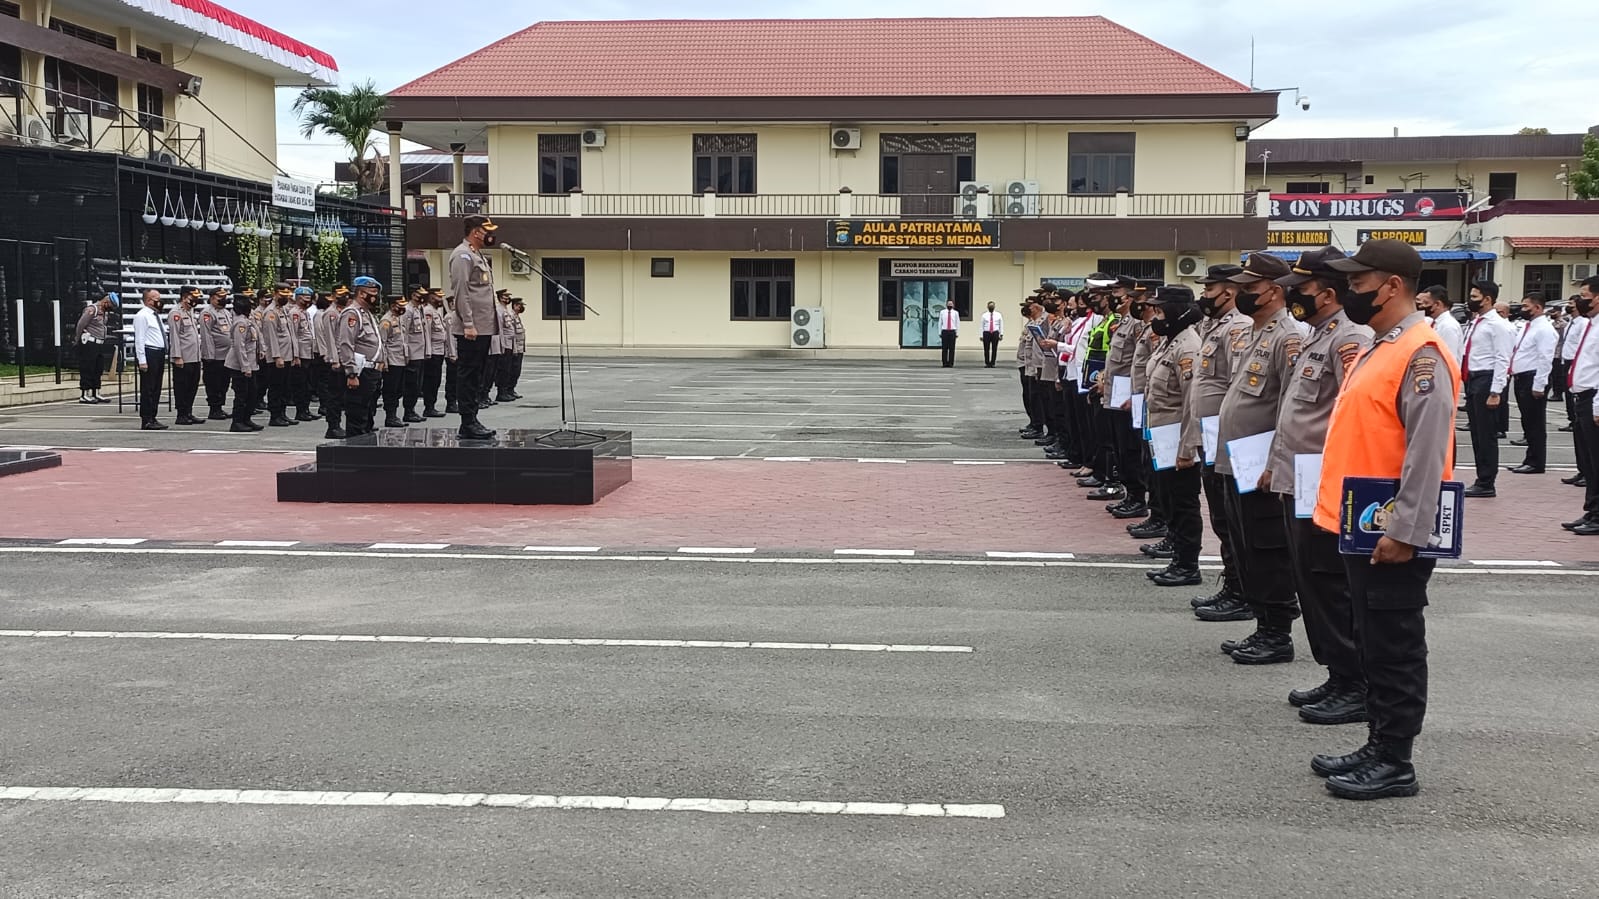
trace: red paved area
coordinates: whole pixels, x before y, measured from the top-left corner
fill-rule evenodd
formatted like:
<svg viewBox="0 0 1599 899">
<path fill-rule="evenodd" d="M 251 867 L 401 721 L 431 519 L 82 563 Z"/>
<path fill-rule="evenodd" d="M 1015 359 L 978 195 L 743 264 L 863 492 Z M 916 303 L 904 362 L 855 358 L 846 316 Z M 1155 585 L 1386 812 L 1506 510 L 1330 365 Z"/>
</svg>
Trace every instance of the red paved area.
<svg viewBox="0 0 1599 899">
<path fill-rule="evenodd" d="M 469 545 L 586 545 L 662 549 L 701 546 L 830 551 L 835 548 L 909 549 L 967 553 L 995 550 L 1135 554 L 1136 543 L 1056 467 L 1039 465 L 957 466 L 946 463 L 868 464 L 853 462 L 809 462 L 636 460 L 633 482 L 591 507 L 280 504 L 275 499 L 275 473 L 307 458 L 293 455 L 67 452 L 61 468 L 0 478 L 0 538 L 134 537 L 162 540 L 299 540 L 307 542 L 440 542 Z M 1466 510 L 1468 558 L 1599 562 L 1599 539 L 1572 536 L 1557 523 L 1578 516 L 1581 491 L 1558 483 L 1557 476 L 1506 476 L 1497 499 L 1472 501 Z M 1207 533 L 1206 553 L 1216 551 Z"/>
</svg>

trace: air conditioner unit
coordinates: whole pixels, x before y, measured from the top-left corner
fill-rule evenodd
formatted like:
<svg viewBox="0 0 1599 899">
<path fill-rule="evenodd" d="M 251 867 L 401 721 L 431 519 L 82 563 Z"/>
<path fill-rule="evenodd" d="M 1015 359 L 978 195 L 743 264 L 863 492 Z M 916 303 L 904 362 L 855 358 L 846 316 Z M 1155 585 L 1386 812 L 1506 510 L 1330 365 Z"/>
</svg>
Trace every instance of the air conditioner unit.
<svg viewBox="0 0 1599 899">
<path fill-rule="evenodd" d="M 817 349 L 825 346 L 824 333 L 824 312 L 822 308 L 811 308 L 795 307 L 791 314 L 791 349 Z"/>
<path fill-rule="evenodd" d="M 587 148 L 596 149 L 603 148 L 606 144 L 606 131 L 601 128 L 586 129 L 581 132 L 580 141 L 583 147 Z"/>
<path fill-rule="evenodd" d="M 959 195 L 955 199 L 953 212 L 956 218 L 973 219 L 987 218 L 991 215 L 992 205 L 991 185 L 987 182 L 961 182 Z"/>
<path fill-rule="evenodd" d="M 1004 184 L 1004 214 L 1008 216 L 1037 216 L 1039 212 L 1039 185 L 1038 181 L 1012 180 Z"/>
<path fill-rule="evenodd" d="M 1584 264 L 1574 264 L 1570 266 L 1571 274 L 1569 279 L 1573 282 L 1580 282 L 1599 274 L 1599 264 L 1589 263 Z"/>
<path fill-rule="evenodd" d="M 178 158 L 172 153 L 162 150 L 151 150 L 148 155 L 149 160 L 168 165 L 178 165 Z"/>
<path fill-rule="evenodd" d="M 509 271 L 512 276 L 522 278 L 529 278 L 533 275 L 532 267 L 528 262 L 521 258 L 513 255 L 509 263 Z"/>
<path fill-rule="evenodd" d="M 24 115 L 22 119 L 22 126 L 19 133 L 25 143 L 42 146 L 54 143 L 54 137 L 44 120 L 38 117 Z"/>
<path fill-rule="evenodd" d="M 834 150 L 857 150 L 862 147 L 861 128 L 839 127 L 832 128 L 831 143 Z"/>
<path fill-rule="evenodd" d="M 1202 275 L 1207 269 L 1207 260 L 1205 256 L 1197 255 L 1182 255 L 1177 258 L 1176 267 L 1177 274 L 1182 277 L 1193 278 Z"/>
<path fill-rule="evenodd" d="M 60 113 L 61 129 L 60 142 L 79 145 L 87 145 L 89 141 L 89 114 L 81 111 L 66 111 Z"/>
</svg>

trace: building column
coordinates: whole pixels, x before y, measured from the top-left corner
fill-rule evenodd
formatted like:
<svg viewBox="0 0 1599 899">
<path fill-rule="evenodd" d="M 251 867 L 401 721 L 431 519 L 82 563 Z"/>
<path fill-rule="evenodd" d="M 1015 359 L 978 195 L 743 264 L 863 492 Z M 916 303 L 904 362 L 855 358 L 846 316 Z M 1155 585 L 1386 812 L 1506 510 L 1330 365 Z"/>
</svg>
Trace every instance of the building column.
<svg viewBox="0 0 1599 899">
<path fill-rule="evenodd" d="M 452 154 L 452 181 L 453 193 L 458 197 L 464 194 L 464 157 L 467 145 L 463 143 L 453 143 L 449 146 Z"/>
<path fill-rule="evenodd" d="M 389 207 L 398 209 L 403 208 L 403 194 L 401 138 L 403 122 L 389 121 L 387 125 L 389 142 L 388 151 L 388 181 Z"/>
</svg>

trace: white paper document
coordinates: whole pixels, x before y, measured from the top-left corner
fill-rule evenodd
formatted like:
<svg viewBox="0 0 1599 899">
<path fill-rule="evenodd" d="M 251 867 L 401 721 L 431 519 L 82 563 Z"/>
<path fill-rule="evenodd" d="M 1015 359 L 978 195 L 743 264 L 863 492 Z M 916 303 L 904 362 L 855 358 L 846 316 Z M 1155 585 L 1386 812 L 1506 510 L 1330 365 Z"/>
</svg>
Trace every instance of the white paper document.
<svg viewBox="0 0 1599 899">
<path fill-rule="evenodd" d="M 1119 410 L 1130 401 L 1132 381 L 1129 376 L 1113 376 L 1112 380 L 1111 393 L 1109 404 L 1109 408 L 1113 410 Z"/>
<path fill-rule="evenodd" d="M 1274 430 L 1228 441 L 1227 445 L 1232 472 L 1241 494 L 1246 494 L 1256 490 L 1261 476 L 1266 469 L 1270 459 L 1272 445 L 1275 435 Z"/>
<path fill-rule="evenodd" d="M 1149 428 L 1149 438 L 1154 470 L 1169 470 L 1175 468 L 1181 441 L 1181 422 Z"/>
<path fill-rule="evenodd" d="M 1219 433 L 1219 416 L 1210 416 L 1201 418 L 1202 447 L 1206 463 L 1213 466 L 1217 460 Z"/>
<path fill-rule="evenodd" d="M 1294 460 L 1295 483 L 1294 488 L 1296 517 L 1306 519 L 1313 517 L 1320 485 L 1323 461 L 1323 454 L 1296 454 Z"/>
<path fill-rule="evenodd" d="M 1143 430 L 1145 423 L 1145 395 L 1141 393 L 1139 394 L 1133 394 L 1130 398 L 1131 404 L 1132 426 L 1134 430 Z"/>
</svg>

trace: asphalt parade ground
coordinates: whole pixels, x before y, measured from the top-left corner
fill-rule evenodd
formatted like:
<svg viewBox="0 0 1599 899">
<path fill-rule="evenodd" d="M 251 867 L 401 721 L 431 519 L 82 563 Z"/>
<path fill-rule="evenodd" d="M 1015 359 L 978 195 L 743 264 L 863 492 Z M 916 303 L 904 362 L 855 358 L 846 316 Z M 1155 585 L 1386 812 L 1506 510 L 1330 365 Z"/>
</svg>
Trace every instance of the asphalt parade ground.
<svg viewBox="0 0 1599 899">
<path fill-rule="evenodd" d="M 1352 804 L 1330 797 L 1307 768 L 1311 754 L 1359 746 L 1364 728 L 1300 723 L 1285 693 L 1321 679 L 1299 632 L 1296 663 L 1248 669 L 1217 651 L 1251 625 L 1198 623 L 1186 609 L 1191 590 L 1152 590 L 1122 529 L 1020 440 L 1014 370 L 907 357 L 906 363 L 585 361 L 578 364 L 585 423 L 636 430 L 635 481 L 593 507 L 278 506 L 270 477 L 319 442 L 319 424 L 238 436 L 207 428 L 138 432 L 136 414 L 72 405 L 0 411 L 0 445 L 71 447 L 62 467 L 0 479 L 0 889 L 9 897 L 418 896 L 1590 896 L 1599 878 L 1598 544 L 1559 532 L 1580 496 L 1557 479 L 1571 463 L 1569 435 L 1553 432 L 1549 475 L 1499 477 L 1499 498 L 1468 505 L 1467 560 L 1440 568 L 1429 608 L 1432 707 L 1415 755 L 1423 790 L 1415 799 Z M 531 363 L 522 402 L 488 410 L 490 427 L 555 425 L 553 364 Z"/>
</svg>

